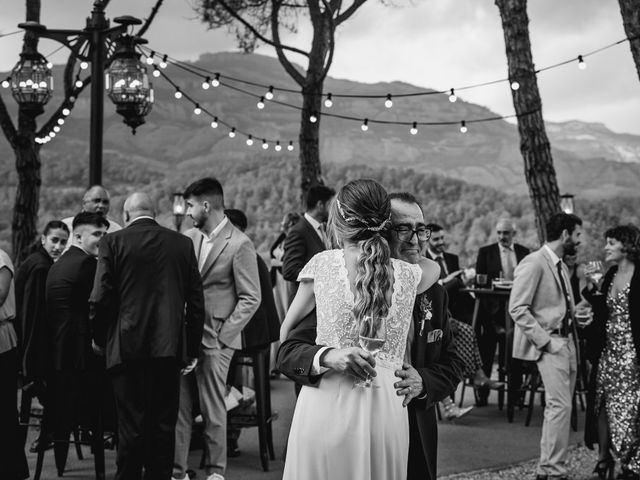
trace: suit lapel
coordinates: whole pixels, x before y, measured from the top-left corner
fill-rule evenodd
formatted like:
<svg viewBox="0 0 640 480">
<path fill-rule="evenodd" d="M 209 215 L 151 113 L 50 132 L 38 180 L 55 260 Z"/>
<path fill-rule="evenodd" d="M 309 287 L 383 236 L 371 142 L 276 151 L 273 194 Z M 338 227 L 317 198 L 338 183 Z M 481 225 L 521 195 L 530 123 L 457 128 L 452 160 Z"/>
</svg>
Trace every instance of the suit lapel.
<svg viewBox="0 0 640 480">
<path fill-rule="evenodd" d="M 303 218 L 304 222 L 304 225 L 308 233 L 308 236 L 313 239 L 313 242 L 317 244 L 317 245 L 320 249 L 322 251 L 326 249 L 326 247 L 323 242 L 318 233 L 313 227 L 306 219 L 307 218 Z"/>
<path fill-rule="evenodd" d="M 562 294 L 562 286 L 560 282 L 560 277 L 556 265 L 551 257 L 544 247 L 542 247 L 542 254 L 544 259 L 547 266 L 550 270 L 556 282 L 558 289 Z"/>
<path fill-rule="evenodd" d="M 206 259 L 201 272 L 201 277 L 205 277 L 217 259 L 229 243 L 233 233 L 233 226 L 229 220 L 228 222 L 219 234 L 214 238 L 213 245 Z"/>
</svg>

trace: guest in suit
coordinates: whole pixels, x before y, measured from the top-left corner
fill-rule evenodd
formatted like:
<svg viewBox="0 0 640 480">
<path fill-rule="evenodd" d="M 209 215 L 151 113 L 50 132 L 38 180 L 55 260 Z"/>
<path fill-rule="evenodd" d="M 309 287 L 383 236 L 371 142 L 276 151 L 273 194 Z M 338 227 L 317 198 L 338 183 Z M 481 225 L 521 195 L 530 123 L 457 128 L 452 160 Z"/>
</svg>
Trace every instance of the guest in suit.
<svg viewBox="0 0 640 480">
<path fill-rule="evenodd" d="M 110 208 L 110 196 L 107 190 L 102 185 L 93 185 L 86 190 L 83 196 L 81 212 L 90 212 L 99 214 L 105 218 L 109 224 L 107 233 L 112 233 L 123 228 L 111 218 L 108 215 Z M 70 232 L 72 231 L 72 222 L 74 217 L 67 217 L 62 220 L 67 226 Z"/>
<path fill-rule="evenodd" d="M 429 479 L 435 480 L 437 472 L 437 421 L 434 407 L 437 402 L 452 394 L 461 377 L 462 365 L 455 348 L 450 329 L 446 290 L 438 283 L 416 298 L 413 316 L 414 320 L 410 328 L 406 358 L 411 361 L 395 374 L 401 379 L 395 384 L 399 395 L 405 395 L 408 406 L 410 434 L 407 480 Z M 316 385 L 321 381 L 323 373 L 331 369 L 362 378 L 374 372 L 375 361 L 354 354 L 353 349 L 331 349 L 315 344 L 316 332 L 315 315 L 310 315 L 305 318 L 290 334 L 279 350 L 277 364 L 280 371 L 297 382 L 307 385 Z M 421 208 L 414 196 L 407 193 L 391 193 L 392 233 L 389 241 L 392 256 L 415 264 L 425 248 L 429 235 Z"/>
<path fill-rule="evenodd" d="M 19 426 L 17 408 L 17 389 L 19 365 L 18 350 L 18 340 L 13 324 L 16 312 L 14 279 L 14 268 L 9 256 L 4 250 L 0 249 L 0 427 L 0 478 L 8 480 L 21 480 L 29 478 L 29 471 L 24 449 L 24 437 Z"/>
<path fill-rule="evenodd" d="M 280 321 L 284 319 L 289 302 L 287 289 L 285 281 L 282 275 L 282 264 L 284 253 L 285 240 L 290 230 L 301 218 L 297 212 L 289 212 L 284 215 L 281 224 L 281 232 L 270 248 L 271 270 L 271 280 L 274 290 L 274 295 L 276 306 Z"/>
<path fill-rule="evenodd" d="M 269 269 L 261 256 L 256 254 L 259 274 L 261 301 L 257 311 L 242 331 L 242 351 L 246 353 L 254 353 L 260 355 L 268 362 L 269 348 L 279 336 L 280 323 L 274 299 Z M 244 384 L 241 366 L 236 365 L 238 353 L 237 351 L 233 358 L 229 369 L 228 384 L 236 387 L 241 391 Z M 236 457 L 240 455 L 238 444 L 241 428 L 227 428 L 227 457 Z M 244 233 L 248 225 L 248 220 L 243 211 L 236 209 L 225 209 L 224 213 L 234 226 Z"/>
<path fill-rule="evenodd" d="M 47 312 L 46 339 L 50 354 L 47 360 L 51 369 L 48 385 L 49 404 L 45 406 L 46 430 L 53 433 L 58 467 L 59 471 L 63 471 L 67 456 L 69 435 L 77 424 L 94 424 L 97 400 L 95 379 L 100 368 L 100 362 L 93 352 L 89 316 L 89 300 L 96 271 L 99 243 L 108 230 L 108 221 L 98 213 L 82 212 L 74 217 L 72 245 L 49 270 L 46 281 L 46 308 Z"/>
<path fill-rule="evenodd" d="M 118 443 L 116 480 L 141 480 L 143 467 L 145 479 L 169 480 L 171 476 L 179 395 L 180 369 L 197 358 L 202 335 L 205 312 L 201 280 L 192 244 L 189 239 L 178 233 L 158 225 L 154 219 L 156 209 L 146 193 L 134 193 L 125 200 L 123 218 L 127 228 L 105 236 L 101 242 L 94 289 L 91 295 L 91 315 L 95 348 L 106 353 L 106 364 L 111 376 L 118 416 Z"/>
<path fill-rule="evenodd" d="M 329 242 L 326 233 L 326 222 L 328 218 L 329 206 L 336 190 L 322 185 L 310 187 L 306 195 L 306 211 L 302 218 L 291 228 L 285 240 L 282 271 L 284 279 L 290 282 L 289 305 L 297 292 L 298 285 L 297 281 L 300 271 L 313 256 L 326 249 Z"/>
<path fill-rule="evenodd" d="M 510 219 L 500 219 L 497 223 L 496 228 L 498 242 L 479 248 L 476 265 L 476 274 L 486 274 L 490 283 L 493 278 L 502 278 L 506 280 L 513 280 L 513 273 L 516 266 L 529 252 L 528 248 L 514 242 L 516 234 L 515 226 Z M 490 299 L 481 301 L 478 326 L 479 330 L 478 339 L 483 366 L 486 376 L 491 377 L 496 348 L 499 336 L 505 332 L 505 309 L 503 301 Z M 479 390 L 477 406 L 486 405 L 489 392 L 487 388 Z M 519 370 L 519 365 L 511 365 L 510 371 L 515 379 Z"/>
<path fill-rule="evenodd" d="M 573 254 L 580 243 L 582 221 L 576 215 L 561 213 L 552 216 L 546 225 L 547 241 L 540 249 L 525 257 L 515 269 L 514 282 L 509 301 L 509 311 L 515 322 L 513 350 L 513 358 L 536 362 L 545 388 L 546 402 L 540 447 L 540 458 L 537 469 L 537 480 L 566 479 L 567 470 L 565 464 L 569 439 L 572 402 L 577 370 L 575 325 L 573 318 L 575 306 L 570 286 L 567 268 L 561 260 L 564 254 Z"/>
<path fill-rule="evenodd" d="M 204 291 L 206 317 L 200 355 L 195 368 L 195 381 L 198 388 L 200 408 L 204 419 L 204 466 L 208 480 L 223 480 L 226 467 L 226 409 L 224 400 L 229 366 L 235 350 L 242 348 L 242 331 L 259 308 L 261 300 L 259 276 L 256 252 L 251 240 L 231 223 L 224 213 L 224 200 L 222 184 L 214 178 L 203 178 L 191 184 L 185 191 L 184 196 L 187 206 L 187 215 L 191 217 L 195 227 L 185 233 L 191 240 L 196 253 Z M 181 380 L 180 408 L 176 433 L 176 444 L 173 477 L 177 479 L 186 478 L 186 473 L 192 421 L 193 389 L 190 384 L 194 379 L 188 370 Z"/>
</svg>

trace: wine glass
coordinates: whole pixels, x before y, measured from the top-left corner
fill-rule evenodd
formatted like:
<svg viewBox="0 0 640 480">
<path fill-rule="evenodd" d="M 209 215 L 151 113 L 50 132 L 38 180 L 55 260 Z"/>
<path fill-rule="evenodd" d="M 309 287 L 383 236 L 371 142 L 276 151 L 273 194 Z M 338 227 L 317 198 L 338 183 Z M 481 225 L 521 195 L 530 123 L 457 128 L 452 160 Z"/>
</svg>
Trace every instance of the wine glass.
<svg viewBox="0 0 640 480">
<path fill-rule="evenodd" d="M 362 317 L 358 323 L 358 340 L 361 347 L 375 357 L 382 348 L 386 340 L 386 318 L 374 315 L 367 315 Z M 365 380 L 355 380 L 354 386 L 367 388 L 371 388 L 372 380 L 371 375 Z"/>
<path fill-rule="evenodd" d="M 599 283 L 603 276 L 604 272 L 603 263 L 600 261 L 590 261 L 586 263 L 584 272 L 596 285 L 599 289 Z M 594 295 L 603 295 L 599 290 L 594 293 Z"/>
</svg>

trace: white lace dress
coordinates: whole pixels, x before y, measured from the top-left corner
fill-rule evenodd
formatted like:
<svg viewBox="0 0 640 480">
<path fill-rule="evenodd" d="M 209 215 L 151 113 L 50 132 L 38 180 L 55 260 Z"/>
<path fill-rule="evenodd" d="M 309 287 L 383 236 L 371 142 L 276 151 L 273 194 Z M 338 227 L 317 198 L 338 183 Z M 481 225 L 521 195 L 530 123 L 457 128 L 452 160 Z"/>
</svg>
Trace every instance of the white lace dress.
<svg viewBox="0 0 640 480">
<path fill-rule="evenodd" d="M 417 287 L 421 277 L 421 268 L 398 260 L 392 260 L 394 275 L 392 299 L 387 324 L 387 339 L 376 360 L 376 373 L 373 388 L 353 387 L 353 377 L 330 371 L 325 374 L 317 387 L 303 386 L 297 401 L 289 436 L 283 479 L 290 480 L 342 480 L 406 480 L 409 434 L 407 411 L 402 406 L 403 397 L 398 396 L 393 386 L 398 379 L 393 372 L 402 366 Z M 339 348 L 354 345 L 352 308 L 354 299 L 349 283 L 342 249 L 321 252 L 311 259 L 299 275 L 299 281 L 313 279 L 317 313 L 317 344 Z"/>
</svg>

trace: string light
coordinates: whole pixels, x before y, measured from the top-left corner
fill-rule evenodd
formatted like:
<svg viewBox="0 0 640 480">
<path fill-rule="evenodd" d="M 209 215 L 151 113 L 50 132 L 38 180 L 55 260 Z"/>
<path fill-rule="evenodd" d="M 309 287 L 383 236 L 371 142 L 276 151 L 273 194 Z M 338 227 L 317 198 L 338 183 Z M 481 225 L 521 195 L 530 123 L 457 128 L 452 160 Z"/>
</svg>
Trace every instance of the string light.
<svg viewBox="0 0 640 480">
<path fill-rule="evenodd" d="M 216 116 L 213 121 L 212 121 L 210 125 L 214 129 L 218 128 L 218 117 Z"/>
<path fill-rule="evenodd" d="M 166 53 L 159 64 L 159 65 L 161 69 L 165 69 L 167 66 L 167 62 L 168 56 Z"/>
<path fill-rule="evenodd" d="M 65 122 L 66 121 L 62 118 L 58 118 L 57 121 L 58 125 L 60 125 L 60 126 L 64 124 Z"/>
<path fill-rule="evenodd" d="M 417 122 L 413 122 L 412 126 L 410 130 L 410 132 L 412 135 L 416 135 L 418 132 L 417 126 Z"/>
<path fill-rule="evenodd" d="M 53 131 L 57 133 L 61 131 L 59 130 L 61 130 L 59 126 L 57 126 L 57 125 L 53 127 Z"/>
<path fill-rule="evenodd" d="M 50 138 L 54 138 L 56 135 L 56 133 L 54 132 L 50 132 L 49 135 Z"/>
<path fill-rule="evenodd" d="M 265 97 L 260 97 L 260 99 L 257 104 L 257 108 L 261 110 L 264 109 L 265 105 L 264 101 L 265 99 Z"/>
<path fill-rule="evenodd" d="M 202 87 L 205 91 L 206 90 L 210 88 L 210 84 L 211 78 L 207 76 L 205 80 L 204 82 L 203 80 Z"/>
<path fill-rule="evenodd" d="M 76 88 L 82 88 L 83 84 L 82 80 L 78 79 L 77 79 L 75 83 Z"/>
<path fill-rule="evenodd" d="M 63 108 L 61 113 L 65 116 L 68 116 L 70 113 L 70 109 L 66 108 Z"/>
<path fill-rule="evenodd" d="M 233 128 L 229 131 L 228 135 L 230 138 L 234 138 L 236 135 L 235 130 L 236 132 L 236 128 L 235 127 L 231 127 Z"/>
<path fill-rule="evenodd" d="M 276 143 L 275 148 L 274 146 L 275 150 L 275 151 L 280 152 L 282 149 L 282 147 L 279 140 L 277 140 Z"/>
<path fill-rule="evenodd" d="M 174 93 L 174 97 L 177 99 L 181 99 L 183 95 L 179 87 L 176 87 L 176 92 Z"/>
<path fill-rule="evenodd" d="M 52 69 L 53 67 L 53 63 L 49 61 L 46 65 L 48 69 Z"/>
<path fill-rule="evenodd" d="M 195 108 L 194 109 L 194 114 L 196 115 L 200 115 L 202 111 L 202 110 L 199 105 L 200 104 L 196 104 Z"/>
<path fill-rule="evenodd" d="M 453 103 L 457 101 L 457 97 L 455 94 L 455 89 L 453 88 L 450 89 L 449 101 Z"/>
<path fill-rule="evenodd" d="M 248 137 L 246 141 L 246 143 L 248 146 L 252 146 L 254 142 L 253 141 L 252 135 L 250 135 L 252 134 L 248 135 Z"/>
<path fill-rule="evenodd" d="M 465 120 L 463 120 L 461 121 L 460 132 L 462 133 L 466 133 L 468 129 L 467 129 Z"/>
<path fill-rule="evenodd" d="M 362 131 L 367 131 L 369 127 L 368 126 L 368 120 L 369 119 L 365 118 L 362 125 L 361 126 Z"/>
<path fill-rule="evenodd" d="M 218 87 L 220 84 L 220 74 L 218 73 L 216 73 L 214 78 L 211 82 L 211 85 L 214 87 Z"/>
<path fill-rule="evenodd" d="M 317 122 L 317 118 L 316 114 L 311 114 L 311 117 L 310 115 L 309 119 L 311 123 L 315 123 Z"/>
<path fill-rule="evenodd" d="M 332 95 L 333 94 L 329 93 L 328 92 L 326 100 L 324 102 L 325 107 L 330 108 L 333 106 Z"/>
<path fill-rule="evenodd" d="M 149 65 L 155 64 L 154 63 L 155 50 L 154 52 L 153 49 L 147 57 L 146 62 Z"/>
<path fill-rule="evenodd" d="M 582 55 L 578 55 L 577 59 L 578 61 L 578 67 L 581 71 L 582 70 L 586 69 L 587 66 L 585 61 L 584 60 Z"/>
<path fill-rule="evenodd" d="M 273 93 L 274 87 L 270 85 L 268 90 L 264 96 L 267 100 L 271 100 L 274 98 L 274 94 Z"/>
<path fill-rule="evenodd" d="M 520 87 L 520 86 L 519 82 L 515 81 L 513 81 L 510 86 L 512 90 L 517 91 Z"/>
<path fill-rule="evenodd" d="M 262 146 L 263 149 L 266 150 L 269 148 L 269 145 L 267 141 L 265 140 L 267 139 L 263 139 Z"/>
<path fill-rule="evenodd" d="M 9 83 L 8 79 L 4 79 L 6 80 L 3 80 L 1 84 L 3 88 L 8 88 L 10 85 L 10 81 Z"/>
<path fill-rule="evenodd" d="M 82 70 L 86 70 L 88 67 L 88 63 L 85 61 L 84 61 L 80 63 L 80 67 Z"/>
<path fill-rule="evenodd" d="M 289 143 L 287 147 L 287 150 L 291 152 L 292 150 L 293 152 L 294 148 L 293 141 L 289 141 Z"/>
<path fill-rule="evenodd" d="M 389 92 L 389 94 L 387 94 L 384 104 L 386 108 L 391 108 L 393 105 L 392 96 Z"/>
<path fill-rule="evenodd" d="M 153 76 L 157 78 L 160 77 L 161 74 L 157 67 L 154 64 L 154 69 L 152 73 Z"/>
<path fill-rule="evenodd" d="M 51 138 L 49 135 L 46 135 L 44 138 L 45 143 L 49 142 Z"/>
</svg>

